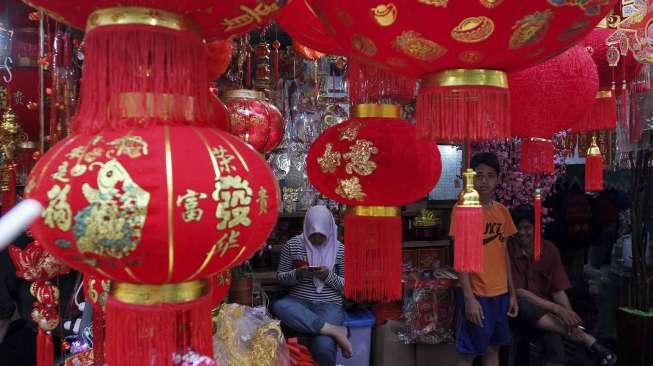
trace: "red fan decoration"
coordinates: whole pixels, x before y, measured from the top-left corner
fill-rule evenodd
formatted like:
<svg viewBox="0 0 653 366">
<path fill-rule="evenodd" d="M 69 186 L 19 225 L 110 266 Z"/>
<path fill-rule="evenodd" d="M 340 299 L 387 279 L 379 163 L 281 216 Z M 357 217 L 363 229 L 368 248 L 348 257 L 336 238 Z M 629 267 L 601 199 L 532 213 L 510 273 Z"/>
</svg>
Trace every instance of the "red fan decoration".
<svg viewBox="0 0 653 366">
<path fill-rule="evenodd" d="M 358 301 L 393 301 L 401 298 L 401 222 L 399 206 L 421 199 L 431 190 L 440 177 L 441 167 L 439 152 L 435 144 L 425 141 L 417 142 L 414 126 L 399 118 L 399 106 L 384 104 L 362 104 L 353 107 L 355 117 L 325 130 L 310 147 L 307 158 L 307 171 L 311 182 L 321 193 L 334 200 L 352 206 L 345 217 L 345 244 L 347 248 L 345 256 L 345 295 Z"/>
<path fill-rule="evenodd" d="M 584 48 L 577 46 L 541 64 L 522 71 L 510 74 L 512 117 L 512 134 L 524 139 L 521 152 L 521 169 L 526 172 L 535 173 L 552 174 L 554 170 L 552 137 L 554 133 L 574 127 L 591 107 L 598 88 L 598 78 L 594 62 Z"/>
<path fill-rule="evenodd" d="M 419 136 L 436 140 L 487 139 L 510 136 L 510 124 L 508 85 L 505 72 L 516 70 L 542 62 L 579 41 L 614 5 L 617 0 L 600 0 L 588 2 L 574 2 L 555 0 L 542 2 L 516 0 L 432 1 L 397 0 L 387 3 L 369 0 L 313 0 L 311 4 L 329 32 L 351 56 L 408 75 L 422 78 L 417 101 L 417 127 Z"/>
<path fill-rule="evenodd" d="M 251 90 L 239 89 L 226 92 L 224 97 L 230 120 L 228 131 L 233 134 L 239 137 L 258 151 L 265 154 L 271 152 L 281 141 L 284 131 L 284 126 L 283 117 L 280 112 L 272 103 L 267 100 L 262 92 Z"/>
</svg>

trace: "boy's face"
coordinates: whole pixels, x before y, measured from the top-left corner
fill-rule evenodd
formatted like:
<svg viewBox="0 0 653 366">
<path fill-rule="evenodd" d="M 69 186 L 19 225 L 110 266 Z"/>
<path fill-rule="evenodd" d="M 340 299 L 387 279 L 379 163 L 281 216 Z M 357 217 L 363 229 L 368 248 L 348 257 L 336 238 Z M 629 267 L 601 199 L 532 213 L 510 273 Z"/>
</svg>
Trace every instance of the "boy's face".
<svg viewBox="0 0 653 366">
<path fill-rule="evenodd" d="M 481 196 L 488 196 L 493 195 L 498 181 L 498 177 L 497 173 L 495 169 L 487 165 L 483 164 L 479 164 L 475 169 L 476 175 L 474 181 L 474 187 Z"/>
</svg>

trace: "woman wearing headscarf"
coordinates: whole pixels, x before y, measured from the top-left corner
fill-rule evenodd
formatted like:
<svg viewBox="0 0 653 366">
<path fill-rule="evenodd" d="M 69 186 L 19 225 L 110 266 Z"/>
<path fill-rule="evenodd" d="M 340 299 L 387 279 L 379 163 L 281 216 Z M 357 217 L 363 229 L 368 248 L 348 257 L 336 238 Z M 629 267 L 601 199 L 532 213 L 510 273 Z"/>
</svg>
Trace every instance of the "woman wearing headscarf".
<svg viewBox="0 0 653 366">
<path fill-rule="evenodd" d="M 274 303 L 273 312 L 284 325 L 298 332 L 314 335 L 310 349 L 313 356 L 320 366 L 334 366 L 336 359 L 336 343 L 342 350 L 343 356 L 351 358 L 352 348 L 347 336 L 347 330 L 342 324 L 346 315 L 342 306 L 342 293 L 344 286 L 344 246 L 337 239 L 337 227 L 330 211 L 324 206 L 315 206 L 308 210 L 304 219 L 303 233 L 290 239 L 282 250 L 277 275 L 282 285 L 289 287 L 289 295 Z"/>
</svg>

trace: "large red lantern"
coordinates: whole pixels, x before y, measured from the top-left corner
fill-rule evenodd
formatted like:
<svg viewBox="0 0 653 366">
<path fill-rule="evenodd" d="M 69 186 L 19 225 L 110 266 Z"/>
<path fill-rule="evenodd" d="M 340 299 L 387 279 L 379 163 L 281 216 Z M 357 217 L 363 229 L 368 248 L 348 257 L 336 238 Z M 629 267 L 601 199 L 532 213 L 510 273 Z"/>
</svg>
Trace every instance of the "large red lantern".
<svg viewBox="0 0 653 366">
<path fill-rule="evenodd" d="M 556 132 L 573 128 L 589 110 L 594 102 L 598 86 L 598 77 L 595 64 L 591 57 L 583 47 L 576 46 L 543 63 L 521 71 L 510 74 L 509 79 L 511 89 L 512 135 L 525 139 L 521 148 L 521 169 L 526 172 L 552 174 L 554 170 L 553 161 L 553 145 L 551 139 Z"/>
<path fill-rule="evenodd" d="M 242 89 L 227 91 L 224 96 L 225 104 L 227 108 L 229 116 L 229 120 L 228 131 L 233 134 L 239 137 L 258 151 L 265 154 L 271 152 L 281 142 L 284 132 L 284 126 L 283 117 L 278 109 L 270 102 L 265 97 L 264 92 Z"/>
<path fill-rule="evenodd" d="M 345 296 L 361 301 L 368 300 L 383 301 L 401 299 L 401 229 L 400 206 L 423 198 L 435 185 L 440 177 L 441 167 L 439 151 L 434 143 L 416 140 L 415 126 L 399 118 L 399 106 L 386 104 L 361 104 L 353 107 L 353 118 L 325 130 L 310 147 L 307 158 L 307 170 L 311 183 L 325 196 L 351 207 L 345 217 Z"/>
<path fill-rule="evenodd" d="M 439 140 L 486 139 L 509 136 L 510 113 L 507 76 L 505 72 L 517 70 L 543 61 L 576 43 L 614 6 L 615 0 L 602 0 L 575 2 L 558 0 L 538 1 L 505 0 L 439 1 L 398 0 L 386 3 L 368 0 L 355 1 L 341 0 L 315 0 L 311 3 L 327 29 L 352 56 L 422 79 L 417 100 L 417 126 L 419 136 Z"/>
</svg>

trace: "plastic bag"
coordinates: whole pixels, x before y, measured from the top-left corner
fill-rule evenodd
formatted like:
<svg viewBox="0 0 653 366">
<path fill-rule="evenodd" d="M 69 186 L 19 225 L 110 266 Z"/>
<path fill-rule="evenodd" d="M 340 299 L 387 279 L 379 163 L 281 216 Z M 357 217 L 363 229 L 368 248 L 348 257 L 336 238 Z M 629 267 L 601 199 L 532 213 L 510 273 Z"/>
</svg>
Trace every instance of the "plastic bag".
<svg viewBox="0 0 653 366">
<path fill-rule="evenodd" d="M 273 319 L 268 315 L 265 307 L 251 307 L 235 304 L 223 304 L 218 314 L 216 332 L 214 336 L 214 357 L 220 366 L 289 366 L 288 350 L 285 344 L 279 321 Z"/>
</svg>

